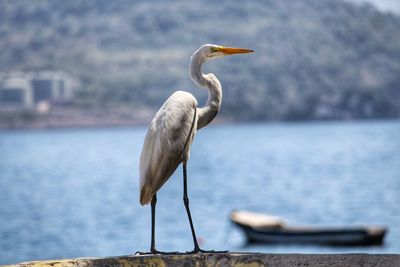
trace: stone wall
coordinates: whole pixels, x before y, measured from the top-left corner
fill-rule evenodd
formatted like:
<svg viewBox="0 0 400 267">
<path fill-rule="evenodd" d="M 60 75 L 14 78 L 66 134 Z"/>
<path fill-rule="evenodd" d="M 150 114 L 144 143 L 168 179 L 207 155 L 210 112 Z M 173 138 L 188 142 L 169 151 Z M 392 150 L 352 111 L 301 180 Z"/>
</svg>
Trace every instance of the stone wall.
<svg viewBox="0 0 400 267">
<path fill-rule="evenodd" d="M 12 266 L 49 267 L 77 266 L 81 267 L 86 266 L 140 266 L 223 266 L 275 266 L 279 267 L 294 266 L 325 266 L 356 267 L 360 266 L 393 267 L 400 266 L 400 255 L 380 254 L 381 255 L 365 254 L 274 254 L 252 253 L 209 253 L 203 254 L 186 255 L 184 254 L 176 255 L 156 255 L 134 256 L 123 256 L 103 258 L 88 258 L 40 261 L 20 263 Z"/>
</svg>

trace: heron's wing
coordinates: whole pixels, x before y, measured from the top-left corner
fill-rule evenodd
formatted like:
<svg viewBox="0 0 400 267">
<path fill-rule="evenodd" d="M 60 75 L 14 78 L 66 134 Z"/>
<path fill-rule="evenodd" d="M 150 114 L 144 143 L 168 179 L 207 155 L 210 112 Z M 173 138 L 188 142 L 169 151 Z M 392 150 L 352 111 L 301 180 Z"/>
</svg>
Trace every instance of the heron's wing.
<svg viewBox="0 0 400 267">
<path fill-rule="evenodd" d="M 144 143 L 140 160 L 140 203 L 143 205 L 149 203 L 153 196 L 175 171 L 178 166 L 182 161 L 182 151 L 189 134 L 192 123 L 195 115 L 194 111 L 197 106 L 197 101 L 190 93 L 180 91 L 173 93 L 156 114 L 149 127 Z M 189 147 L 196 131 L 195 127 L 192 132 L 189 140 L 188 147 Z"/>
</svg>

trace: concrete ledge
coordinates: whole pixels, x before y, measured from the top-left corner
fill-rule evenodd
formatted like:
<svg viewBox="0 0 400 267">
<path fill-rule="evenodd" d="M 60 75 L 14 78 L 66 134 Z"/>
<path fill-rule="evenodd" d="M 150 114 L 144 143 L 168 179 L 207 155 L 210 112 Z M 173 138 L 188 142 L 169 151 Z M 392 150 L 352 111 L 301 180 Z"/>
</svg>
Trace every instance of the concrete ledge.
<svg viewBox="0 0 400 267">
<path fill-rule="evenodd" d="M 378 255 L 368 254 L 274 254 L 252 253 L 223 253 L 219 254 L 211 253 L 206 254 L 184 255 L 162 255 L 130 256 L 123 256 L 103 258 L 87 258 L 39 261 L 27 262 L 10 266 L 51 267 L 73 267 L 77 266 L 81 267 L 88 266 L 114 266 L 112 267 L 122 266 L 126 267 L 131 266 L 202 266 L 274 266 L 280 267 L 291 266 L 336 266 L 347 267 L 368 266 L 391 267 L 400 266 L 400 255 L 382 254 Z"/>
</svg>

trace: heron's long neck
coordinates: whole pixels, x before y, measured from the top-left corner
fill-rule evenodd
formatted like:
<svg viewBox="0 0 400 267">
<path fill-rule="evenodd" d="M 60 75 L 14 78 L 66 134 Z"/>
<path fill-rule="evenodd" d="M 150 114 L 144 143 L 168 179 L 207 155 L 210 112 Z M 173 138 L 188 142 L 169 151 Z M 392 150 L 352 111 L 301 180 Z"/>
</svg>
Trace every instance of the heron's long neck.
<svg viewBox="0 0 400 267">
<path fill-rule="evenodd" d="M 198 86 L 203 87 L 208 89 L 209 94 L 208 99 L 205 106 L 198 109 L 198 116 L 197 129 L 200 129 L 207 125 L 212 121 L 219 111 L 221 105 L 222 99 L 222 90 L 220 82 L 214 74 L 203 74 L 201 70 L 202 64 L 204 63 L 205 59 L 195 54 L 192 57 L 190 69 L 190 77 Z"/>
</svg>

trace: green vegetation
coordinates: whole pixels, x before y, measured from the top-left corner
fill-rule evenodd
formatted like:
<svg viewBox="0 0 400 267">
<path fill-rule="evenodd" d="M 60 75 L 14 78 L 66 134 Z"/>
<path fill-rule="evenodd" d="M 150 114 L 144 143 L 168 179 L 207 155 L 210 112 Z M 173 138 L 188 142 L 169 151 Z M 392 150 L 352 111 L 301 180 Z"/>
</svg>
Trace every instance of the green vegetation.
<svg viewBox="0 0 400 267">
<path fill-rule="evenodd" d="M 194 1 L 68 0 L 0 1 L 0 71 L 54 69 L 67 71 L 80 79 L 83 84 L 75 99 L 76 105 L 123 105 L 155 109 L 175 90 L 189 90 L 199 98 L 199 104 L 206 100 L 206 91 L 199 90 L 190 82 L 187 69 L 190 56 L 202 43 L 210 43 L 246 47 L 257 51 L 252 56 L 234 57 L 207 65 L 205 71 L 216 73 L 225 89 L 221 115 L 243 120 L 286 120 L 400 117 L 400 17 L 379 12 L 369 5 L 358 6 L 338 0 L 293 0 L 285 1 L 271 0 L 249 1 Z"/>
</svg>

